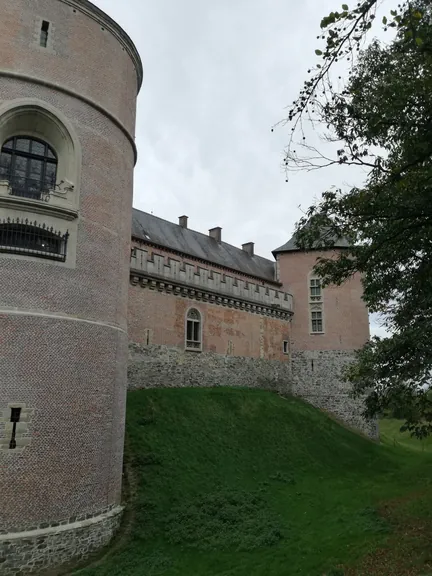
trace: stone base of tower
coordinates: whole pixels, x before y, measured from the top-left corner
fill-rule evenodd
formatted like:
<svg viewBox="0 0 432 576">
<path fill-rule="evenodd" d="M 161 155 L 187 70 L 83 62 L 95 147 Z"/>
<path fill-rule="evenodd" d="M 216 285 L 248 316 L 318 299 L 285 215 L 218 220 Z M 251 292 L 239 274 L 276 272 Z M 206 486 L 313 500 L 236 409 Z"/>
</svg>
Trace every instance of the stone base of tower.
<svg viewBox="0 0 432 576">
<path fill-rule="evenodd" d="M 79 519 L 45 527 L 40 527 L 31 531 L 0 534 L 0 576 L 15 576 L 18 572 L 24 574 L 35 574 L 47 572 L 53 573 L 53 570 L 72 562 L 82 561 L 91 554 L 107 545 L 118 530 L 122 517 L 123 507 L 117 506 L 110 510 L 91 518 Z"/>
<path fill-rule="evenodd" d="M 379 437 L 378 424 L 376 420 L 365 420 L 361 414 L 364 408 L 362 399 L 352 398 L 350 394 L 350 386 L 341 380 L 341 372 L 346 365 L 354 360 L 354 351 L 332 350 L 323 351 L 295 351 L 292 356 L 292 370 L 293 382 L 292 393 L 300 397 L 317 408 L 322 409 L 331 414 L 351 428 L 358 430 L 372 439 L 377 440 Z"/>
</svg>

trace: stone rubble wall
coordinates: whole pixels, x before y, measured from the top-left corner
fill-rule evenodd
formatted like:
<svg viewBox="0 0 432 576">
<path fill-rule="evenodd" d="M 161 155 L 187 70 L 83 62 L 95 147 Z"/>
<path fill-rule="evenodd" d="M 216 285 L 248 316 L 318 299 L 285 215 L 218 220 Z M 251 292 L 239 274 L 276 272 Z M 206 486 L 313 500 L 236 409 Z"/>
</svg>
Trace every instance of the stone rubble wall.
<svg viewBox="0 0 432 576">
<path fill-rule="evenodd" d="M 55 575 L 62 565 L 67 565 L 71 562 L 77 562 L 84 559 L 94 552 L 108 544 L 119 528 L 121 520 L 123 508 L 119 506 L 104 514 L 92 518 L 63 525 L 47 527 L 25 532 L 0 534 L 0 576 L 11 576 L 41 573 L 55 569 Z"/>
<path fill-rule="evenodd" d="M 146 345 L 130 344 L 129 351 L 128 384 L 129 389 L 176 387 L 193 387 L 234 386 L 259 388 L 284 392 L 290 392 L 292 382 L 290 361 L 284 362 L 255 358 L 223 355 L 212 352 L 203 352 L 185 351 L 178 348 L 161 345 Z"/>
<path fill-rule="evenodd" d="M 373 439 L 378 437 L 377 422 L 364 420 L 361 415 L 362 400 L 350 398 L 350 387 L 341 381 L 341 369 L 353 359 L 353 351 L 306 351 L 293 353 L 291 362 L 283 362 L 256 358 L 229 356 L 208 352 L 187 352 L 175 347 L 160 345 L 142 345 L 131 343 L 129 349 L 128 389 L 139 389 L 148 388 L 233 386 L 257 388 L 293 394 L 302 398 L 309 403 L 332 414 L 347 425 L 362 432 Z"/>
<path fill-rule="evenodd" d="M 293 382 L 292 393 L 302 398 L 314 406 L 332 414 L 352 428 L 359 430 L 373 439 L 378 439 L 378 426 L 376 421 L 367 421 L 360 415 L 364 408 L 364 401 L 359 398 L 352 398 L 350 394 L 351 388 L 349 384 L 342 381 L 341 374 L 344 367 L 354 359 L 354 351 L 325 350 L 323 351 L 294 351 L 292 355 L 292 370 Z"/>
</svg>

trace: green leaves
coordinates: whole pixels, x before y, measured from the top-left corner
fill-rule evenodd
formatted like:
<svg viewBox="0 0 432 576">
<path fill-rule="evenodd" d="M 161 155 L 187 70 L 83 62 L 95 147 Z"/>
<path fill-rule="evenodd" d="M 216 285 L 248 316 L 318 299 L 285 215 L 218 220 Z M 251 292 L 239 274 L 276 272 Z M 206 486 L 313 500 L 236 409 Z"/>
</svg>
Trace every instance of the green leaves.
<svg viewBox="0 0 432 576">
<path fill-rule="evenodd" d="M 347 4 L 342 4 L 342 8 L 344 11 L 348 11 L 349 9 L 349 8 Z"/>
<path fill-rule="evenodd" d="M 382 21 L 382 22 L 385 26 L 387 24 L 387 20 L 388 21 L 386 16 L 383 16 Z"/>
<path fill-rule="evenodd" d="M 316 48 L 315 53 L 317 56 L 321 56 L 322 55 L 322 51 L 318 49 L 317 50 Z"/>
</svg>

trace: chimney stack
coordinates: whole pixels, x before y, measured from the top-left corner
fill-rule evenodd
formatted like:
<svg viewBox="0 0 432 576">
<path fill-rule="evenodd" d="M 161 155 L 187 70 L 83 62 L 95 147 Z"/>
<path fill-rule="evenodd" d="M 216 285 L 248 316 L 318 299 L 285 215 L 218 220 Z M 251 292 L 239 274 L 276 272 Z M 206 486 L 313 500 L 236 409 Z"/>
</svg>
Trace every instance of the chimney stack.
<svg viewBox="0 0 432 576">
<path fill-rule="evenodd" d="M 242 250 L 246 252 L 249 256 L 254 256 L 254 244 L 253 242 L 249 242 L 242 245 Z"/>
<path fill-rule="evenodd" d="M 179 226 L 180 226 L 187 229 L 188 227 L 188 216 L 184 215 L 179 217 Z"/>
<path fill-rule="evenodd" d="M 216 227 L 209 230 L 209 236 L 213 238 L 219 243 L 221 243 L 221 234 L 222 228 L 220 227 Z"/>
</svg>

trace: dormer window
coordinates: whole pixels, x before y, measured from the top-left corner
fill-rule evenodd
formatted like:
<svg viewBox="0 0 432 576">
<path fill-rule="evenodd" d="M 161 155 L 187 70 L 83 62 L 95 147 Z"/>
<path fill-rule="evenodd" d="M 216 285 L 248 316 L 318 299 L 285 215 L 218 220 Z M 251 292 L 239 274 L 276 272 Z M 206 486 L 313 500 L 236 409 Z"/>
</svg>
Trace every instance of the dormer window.
<svg viewBox="0 0 432 576">
<path fill-rule="evenodd" d="M 57 157 L 54 150 L 44 141 L 26 136 L 14 136 L 6 141 L 2 147 L 0 157 L 0 180 L 8 180 L 12 195 L 38 200 L 42 200 L 55 187 L 57 170 Z"/>
</svg>

